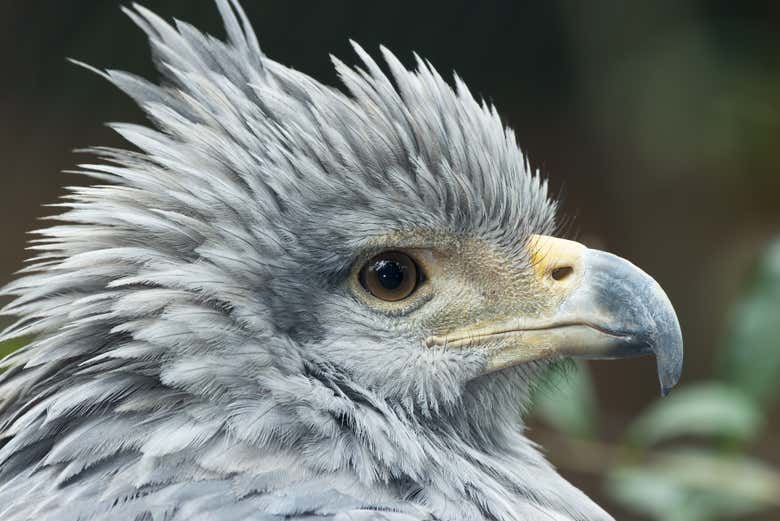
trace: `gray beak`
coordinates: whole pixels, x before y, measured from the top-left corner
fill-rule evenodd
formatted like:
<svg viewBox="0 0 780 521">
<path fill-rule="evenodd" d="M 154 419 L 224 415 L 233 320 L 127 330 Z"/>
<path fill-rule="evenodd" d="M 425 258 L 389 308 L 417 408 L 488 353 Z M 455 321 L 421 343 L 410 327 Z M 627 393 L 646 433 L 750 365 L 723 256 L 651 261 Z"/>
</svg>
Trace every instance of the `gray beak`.
<svg viewBox="0 0 780 521">
<path fill-rule="evenodd" d="M 658 283 L 643 271 L 628 261 L 609 253 L 585 248 L 580 263 L 582 274 L 579 283 L 562 303 L 556 314 L 555 321 L 582 323 L 599 331 L 591 345 L 570 345 L 568 355 L 586 358 L 619 358 L 652 354 L 656 358 L 658 376 L 662 395 L 666 395 L 677 383 L 681 375 L 683 360 L 683 345 L 681 329 L 676 314 L 668 297 Z"/>
<path fill-rule="evenodd" d="M 681 330 L 676 314 L 665 292 L 653 278 L 628 261 L 612 254 L 588 248 L 577 242 L 546 236 L 536 235 L 531 238 L 528 247 L 537 283 L 555 304 L 540 317 L 519 316 L 504 318 L 484 324 L 469 326 L 445 334 L 426 338 L 426 345 L 453 348 L 484 348 L 488 353 L 485 371 L 490 372 L 531 361 L 566 356 L 595 359 L 610 359 L 649 355 L 655 355 L 662 396 L 666 395 L 679 380 L 683 361 L 683 346 Z"/>
</svg>

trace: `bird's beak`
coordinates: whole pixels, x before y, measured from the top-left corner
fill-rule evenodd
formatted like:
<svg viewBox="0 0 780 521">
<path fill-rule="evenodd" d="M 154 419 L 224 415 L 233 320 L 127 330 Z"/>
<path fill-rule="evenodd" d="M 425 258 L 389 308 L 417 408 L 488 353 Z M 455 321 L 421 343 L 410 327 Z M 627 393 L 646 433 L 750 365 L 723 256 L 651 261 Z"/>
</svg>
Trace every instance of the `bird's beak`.
<svg viewBox="0 0 780 521">
<path fill-rule="evenodd" d="M 528 246 L 536 278 L 549 298 L 556 302 L 554 309 L 537 318 L 514 317 L 442 336 L 429 337 L 428 345 L 465 346 L 484 345 L 489 351 L 487 370 L 492 371 L 534 360 L 564 356 L 608 359 L 653 354 L 656 358 L 661 392 L 664 396 L 679 381 L 683 358 L 682 335 L 676 314 L 666 294 L 655 280 L 628 261 L 606 252 L 590 249 L 579 243 L 547 236 L 533 236 Z"/>
</svg>

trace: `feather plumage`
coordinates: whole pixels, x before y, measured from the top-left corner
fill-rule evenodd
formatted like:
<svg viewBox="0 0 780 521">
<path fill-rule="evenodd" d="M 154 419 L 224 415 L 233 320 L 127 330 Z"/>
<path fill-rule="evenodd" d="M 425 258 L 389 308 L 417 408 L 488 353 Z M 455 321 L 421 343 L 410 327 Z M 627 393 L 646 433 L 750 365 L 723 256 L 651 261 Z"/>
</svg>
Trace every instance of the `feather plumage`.
<svg viewBox="0 0 780 521">
<path fill-rule="evenodd" d="M 3 310 L 20 318 L 0 338 L 34 335 L 32 343 L 3 362 L 10 367 L 0 378 L 0 518 L 8 521 L 56 519 L 219 520 L 333 519 L 339 521 L 456 519 L 593 520 L 610 518 L 556 473 L 521 432 L 521 406 L 526 390 L 508 391 L 530 368 L 509 369 L 505 376 L 465 385 L 461 377 L 475 362 L 435 350 L 382 357 L 387 348 L 381 332 L 361 337 L 334 318 L 350 309 L 355 321 L 376 324 L 339 291 L 338 282 L 371 236 L 419 228 L 484 238 L 518 258 L 527 235 L 553 230 L 555 206 L 493 107 L 474 99 L 459 77 L 452 88 L 428 63 L 418 58 L 415 72 L 407 70 L 389 50 L 381 48 L 388 73 L 355 43 L 363 68 L 353 69 L 333 58 L 348 95 L 265 57 L 241 7 L 235 1 L 217 0 L 229 41 L 219 41 L 182 22 L 171 25 L 140 5 L 125 11 L 148 36 L 161 77 L 160 85 L 121 71 L 96 71 L 140 104 L 154 126 L 112 125 L 137 150 L 93 149 L 101 162 L 80 165 L 81 172 L 103 184 L 72 188 L 61 204 L 60 224 L 37 231 L 34 263 L 2 292 L 17 298 Z"/>
</svg>

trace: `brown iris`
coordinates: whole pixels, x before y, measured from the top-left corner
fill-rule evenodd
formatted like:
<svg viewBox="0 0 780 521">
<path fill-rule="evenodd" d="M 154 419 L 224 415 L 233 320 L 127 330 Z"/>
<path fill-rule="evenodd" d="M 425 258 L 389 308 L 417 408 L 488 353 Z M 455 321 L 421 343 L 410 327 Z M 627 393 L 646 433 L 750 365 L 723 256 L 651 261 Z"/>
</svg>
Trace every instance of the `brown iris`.
<svg viewBox="0 0 780 521">
<path fill-rule="evenodd" d="M 387 251 L 379 254 L 372 258 L 362 269 L 360 273 L 360 281 L 363 287 L 375 297 L 387 301 L 398 301 L 407 297 L 413 292 L 421 278 L 421 273 L 416 264 L 410 256 L 402 252 L 396 251 Z"/>
</svg>

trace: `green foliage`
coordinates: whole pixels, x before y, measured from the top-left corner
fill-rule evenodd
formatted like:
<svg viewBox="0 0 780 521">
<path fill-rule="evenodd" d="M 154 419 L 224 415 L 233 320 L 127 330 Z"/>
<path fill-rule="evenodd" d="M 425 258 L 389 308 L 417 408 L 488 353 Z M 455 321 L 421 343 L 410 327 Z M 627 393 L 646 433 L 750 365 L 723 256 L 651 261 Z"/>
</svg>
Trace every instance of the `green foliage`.
<svg viewBox="0 0 780 521">
<path fill-rule="evenodd" d="M 668 521 L 704 521 L 714 519 L 736 518 L 777 504 L 780 499 L 780 474 L 761 462 L 740 454 L 728 455 L 712 450 L 682 448 L 659 453 L 650 460 L 641 464 L 627 464 L 611 470 L 607 477 L 607 489 L 612 496 L 627 507 L 641 512 L 653 519 Z"/>
<path fill-rule="evenodd" d="M 738 388 L 715 382 L 691 384 L 674 391 L 667 399 L 655 402 L 633 423 L 628 432 L 629 439 L 633 445 L 648 446 L 680 436 L 708 436 L 741 442 L 748 442 L 755 439 L 763 424 L 762 412 L 754 402 Z"/>
<path fill-rule="evenodd" d="M 27 343 L 28 339 L 23 337 L 10 340 L 4 342 L 0 342 L 0 359 L 15 351 L 23 346 Z"/>
<path fill-rule="evenodd" d="M 585 365 L 579 362 L 575 365 L 553 366 L 544 379 L 544 385 L 535 393 L 534 400 L 535 411 L 543 421 L 560 432 L 570 436 L 581 438 L 590 438 L 596 434 L 597 410 L 595 394 L 590 374 Z"/>
<path fill-rule="evenodd" d="M 749 395 L 763 403 L 767 403 L 775 399 L 780 388 L 780 310 L 780 238 L 771 244 L 763 258 L 759 261 L 752 281 L 747 291 L 738 301 L 732 315 L 724 346 L 719 358 L 718 373 L 725 381 L 733 384 Z"/>
<path fill-rule="evenodd" d="M 780 471 L 750 455 L 751 443 L 759 439 L 766 421 L 766 406 L 776 400 L 780 391 L 780 239 L 772 244 L 758 264 L 753 279 L 736 303 L 724 337 L 714 381 L 688 384 L 674 390 L 669 397 L 655 401 L 630 424 L 617 443 L 589 441 L 598 445 L 600 456 L 597 460 L 585 457 L 573 467 L 580 471 L 587 470 L 604 479 L 605 491 L 617 502 L 648 519 L 659 521 L 709 521 L 740 518 L 767 509 L 780 509 Z M 551 384 L 537 394 L 535 412 L 542 421 L 557 431 L 568 445 L 567 456 L 576 456 L 582 447 L 580 439 L 593 436 L 596 431 L 598 407 L 586 366 L 578 364 L 576 372 L 551 374 Z M 564 470 L 567 461 L 557 461 Z"/>
</svg>

